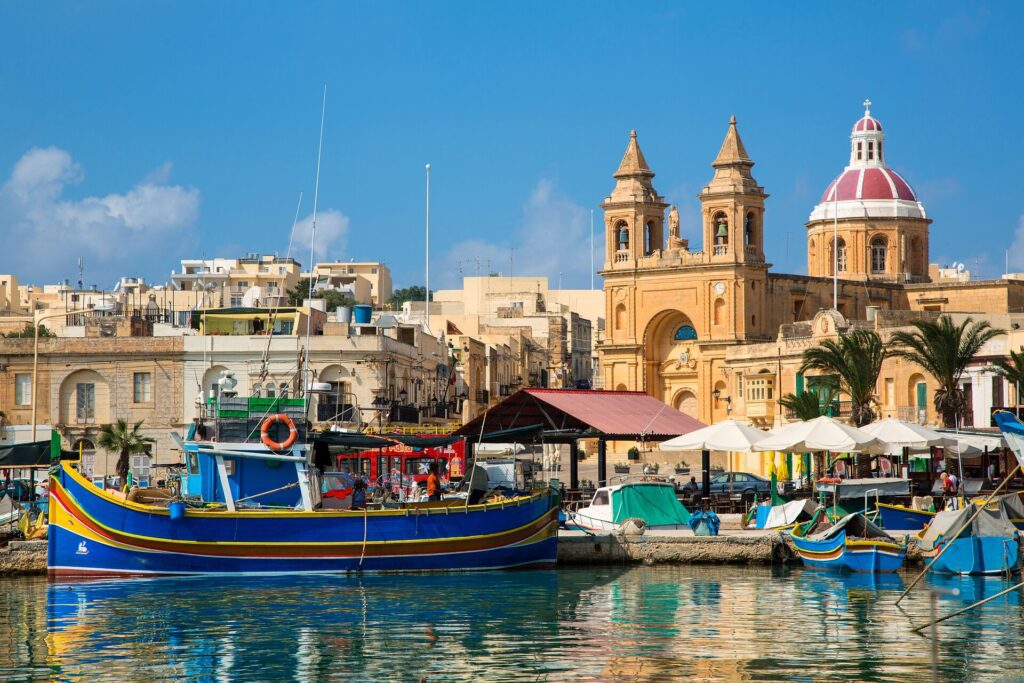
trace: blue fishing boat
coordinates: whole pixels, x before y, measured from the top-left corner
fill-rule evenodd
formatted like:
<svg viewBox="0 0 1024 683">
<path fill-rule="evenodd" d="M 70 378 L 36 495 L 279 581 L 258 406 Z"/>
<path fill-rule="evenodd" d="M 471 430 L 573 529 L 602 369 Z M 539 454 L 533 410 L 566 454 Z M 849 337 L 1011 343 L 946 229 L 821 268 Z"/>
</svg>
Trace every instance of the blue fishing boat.
<svg viewBox="0 0 1024 683">
<path fill-rule="evenodd" d="M 1001 509 L 984 509 L 971 520 L 978 506 L 969 505 L 960 510 L 938 512 L 928 527 L 918 534 L 918 543 L 925 558 L 937 558 L 931 566 L 931 571 L 944 574 L 973 575 L 985 575 L 1009 573 L 1020 571 L 1021 561 L 1019 551 L 1018 532 Z"/>
<path fill-rule="evenodd" d="M 869 572 L 894 572 L 902 565 L 906 552 L 906 544 L 890 536 L 861 513 L 853 513 L 844 517 L 823 531 L 811 533 L 818 520 L 797 526 L 790 534 L 797 552 L 803 563 L 808 568 L 836 571 Z"/>
<path fill-rule="evenodd" d="M 882 527 L 887 530 L 901 530 L 914 531 L 923 529 L 935 517 L 935 512 L 915 509 L 897 505 L 876 502 L 876 507 L 878 511 Z"/>
<path fill-rule="evenodd" d="M 326 449 L 310 447 L 287 413 L 269 415 L 234 441 L 217 441 L 214 435 L 181 443 L 184 456 L 179 483 L 164 501 L 134 492 L 126 496 L 96 487 L 64 461 L 52 466 L 48 564 L 50 577 L 218 574 L 254 574 L 484 570 L 555 565 L 559 495 L 551 486 L 495 500 L 467 498 L 415 503 L 370 502 L 358 510 L 324 505 L 323 476 L 312 460 L 328 469 L 332 459 L 312 455 Z M 211 434 L 233 434 L 228 420 L 220 420 Z"/>
</svg>

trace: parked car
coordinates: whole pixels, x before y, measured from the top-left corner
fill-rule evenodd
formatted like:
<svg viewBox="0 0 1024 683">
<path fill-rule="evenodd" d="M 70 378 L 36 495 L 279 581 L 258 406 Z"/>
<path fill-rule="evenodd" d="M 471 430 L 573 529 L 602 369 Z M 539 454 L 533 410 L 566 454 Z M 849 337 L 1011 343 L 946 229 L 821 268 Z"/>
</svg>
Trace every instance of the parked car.
<svg viewBox="0 0 1024 683">
<path fill-rule="evenodd" d="M 712 477 L 710 483 L 710 493 L 727 493 L 740 494 L 745 498 L 753 498 L 755 494 L 759 496 L 769 496 L 771 492 L 771 480 L 749 473 L 739 472 L 726 472 Z M 794 488 L 792 482 L 785 482 L 785 492 L 791 492 Z"/>
</svg>

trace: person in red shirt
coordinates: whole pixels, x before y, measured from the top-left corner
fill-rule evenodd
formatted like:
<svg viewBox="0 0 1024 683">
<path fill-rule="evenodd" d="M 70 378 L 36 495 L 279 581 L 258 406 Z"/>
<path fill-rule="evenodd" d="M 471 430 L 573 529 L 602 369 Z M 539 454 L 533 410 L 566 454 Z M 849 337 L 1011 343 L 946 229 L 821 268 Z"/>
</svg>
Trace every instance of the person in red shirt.
<svg viewBox="0 0 1024 683">
<path fill-rule="evenodd" d="M 438 468 L 436 462 L 429 465 L 429 472 L 426 483 L 426 489 L 428 501 L 441 501 L 441 491 L 440 480 L 438 474 Z"/>
</svg>

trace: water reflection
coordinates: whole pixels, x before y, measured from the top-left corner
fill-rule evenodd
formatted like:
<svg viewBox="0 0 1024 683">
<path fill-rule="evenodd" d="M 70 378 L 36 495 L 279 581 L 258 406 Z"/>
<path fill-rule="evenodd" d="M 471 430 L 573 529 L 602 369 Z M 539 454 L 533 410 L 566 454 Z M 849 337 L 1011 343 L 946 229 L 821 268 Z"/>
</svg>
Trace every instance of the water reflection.
<svg viewBox="0 0 1024 683">
<path fill-rule="evenodd" d="M 901 576 L 837 576 L 796 569 L 654 567 L 623 570 L 604 568 L 494 574 L 293 578 L 175 579 L 48 585 L 41 579 L 0 580 L 0 644 L 11 657 L 0 659 L 0 678 L 83 680 L 421 680 L 544 680 L 628 678 L 634 680 L 838 680 L 899 681 L 928 680 L 928 641 L 910 630 L 927 619 L 927 585 L 896 609 L 893 602 L 905 585 Z M 943 681 L 1022 675 L 1024 640 L 1020 595 L 1015 591 L 969 615 L 941 625 Z M 929 577 L 932 586 L 960 595 L 943 597 L 941 611 L 948 612 L 1007 587 L 1001 578 Z"/>
</svg>

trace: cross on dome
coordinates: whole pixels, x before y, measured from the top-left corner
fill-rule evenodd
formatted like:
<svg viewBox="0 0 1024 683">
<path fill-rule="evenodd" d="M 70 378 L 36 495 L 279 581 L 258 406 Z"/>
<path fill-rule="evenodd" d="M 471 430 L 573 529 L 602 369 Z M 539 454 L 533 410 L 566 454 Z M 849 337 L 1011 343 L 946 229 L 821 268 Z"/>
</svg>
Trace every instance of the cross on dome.
<svg viewBox="0 0 1024 683">
<path fill-rule="evenodd" d="M 872 103 L 869 98 L 864 100 L 863 105 L 865 108 L 865 116 L 870 116 L 870 107 Z"/>
</svg>

